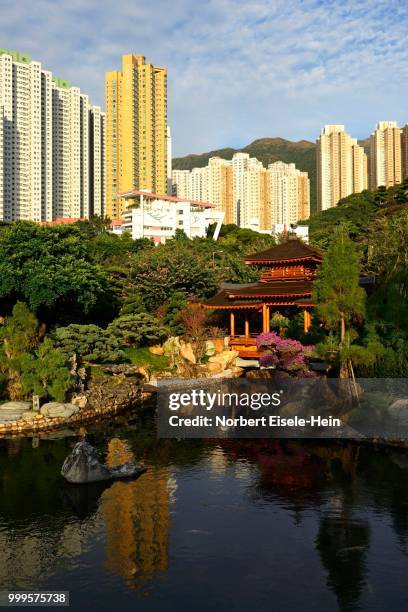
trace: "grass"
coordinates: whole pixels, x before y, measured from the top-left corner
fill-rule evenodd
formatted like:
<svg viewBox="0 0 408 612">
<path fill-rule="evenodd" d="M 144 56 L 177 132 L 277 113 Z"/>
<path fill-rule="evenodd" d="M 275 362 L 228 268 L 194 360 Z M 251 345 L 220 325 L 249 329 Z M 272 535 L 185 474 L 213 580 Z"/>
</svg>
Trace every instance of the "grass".
<svg viewBox="0 0 408 612">
<path fill-rule="evenodd" d="M 169 368 L 169 358 L 165 356 L 154 355 L 150 353 L 148 347 L 132 348 L 134 347 L 128 347 L 123 349 L 126 356 L 129 361 L 134 365 L 144 367 L 148 367 L 150 370 L 155 371 L 165 370 Z"/>
</svg>

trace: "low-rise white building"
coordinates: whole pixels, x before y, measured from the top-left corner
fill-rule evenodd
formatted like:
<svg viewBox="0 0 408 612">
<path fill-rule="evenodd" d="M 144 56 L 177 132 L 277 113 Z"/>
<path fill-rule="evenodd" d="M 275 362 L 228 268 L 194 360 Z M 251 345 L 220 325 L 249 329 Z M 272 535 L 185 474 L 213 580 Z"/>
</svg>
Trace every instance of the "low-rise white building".
<svg viewBox="0 0 408 612">
<path fill-rule="evenodd" d="M 168 239 L 174 237 L 177 229 L 182 230 L 188 238 L 205 237 L 210 224 L 216 224 L 213 239 L 217 240 L 225 215 L 223 211 L 215 210 L 214 206 L 209 203 L 156 194 L 145 191 L 134 191 L 117 196 L 125 199 L 129 206 L 124 212 L 121 220 L 112 221 L 111 231 L 118 235 L 129 232 L 133 239 L 149 238 L 157 244 L 164 243 Z"/>
</svg>

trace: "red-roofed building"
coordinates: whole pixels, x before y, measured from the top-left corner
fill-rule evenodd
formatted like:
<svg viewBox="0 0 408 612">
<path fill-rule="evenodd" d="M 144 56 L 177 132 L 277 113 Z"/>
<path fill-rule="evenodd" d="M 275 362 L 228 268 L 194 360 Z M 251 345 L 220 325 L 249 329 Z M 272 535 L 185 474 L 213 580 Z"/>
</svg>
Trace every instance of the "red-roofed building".
<svg viewBox="0 0 408 612">
<path fill-rule="evenodd" d="M 230 344 L 235 346 L 243 357 L 256 356 L 255 336 L 259 333 L 270 331 L 270 313 L 274 311 L 283 314 L 303 312 L 304 318 L 304 329 L 307 333 L 311 323 L 311 311 L 314 306 L 312 299 L 312 289 L 317 267 L 322 262 L 322 253 L 292 235 L 287 241 L 262 252 L 252 254 L 245 257 L 245 264 L 259 266 L 263 268 L 259 282 L 243 285 L 225 284 L 217 294 L 203 305 L 209 309 L 228 311 L 230 316 Z M 250 330 L 250 323 L 256 333 L 252 336 Z M 238 327 L 242 327 L 241 334 L 236 333 Z"/>
</svg>

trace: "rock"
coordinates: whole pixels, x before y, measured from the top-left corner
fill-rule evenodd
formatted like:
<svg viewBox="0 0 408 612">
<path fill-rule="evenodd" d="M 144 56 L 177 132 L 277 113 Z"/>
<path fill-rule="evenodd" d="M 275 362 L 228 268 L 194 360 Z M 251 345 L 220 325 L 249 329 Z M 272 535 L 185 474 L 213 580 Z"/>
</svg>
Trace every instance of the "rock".
<svg viewBox="0 0 408 612">
<path fill-rule="evenodd" d="M 79 407 L 73 404 L 65 403 L 54 402 L 50 402 L 45 404 L 41 407 L 40 412 L 43 416 L 53 418 L 68 418 L 80 411 L 79 410 Z"/>
<path fill-rule="evenodd" d="M 150 353 L 157 356 L 161 356 L 164 355 L 164 349 L 162 346 L 158 345 L 153 345 L 155 346 L 150 346 L 148 350 L 149 350 Z"/>
<path fill-rule="evenodd" d="M 31 406 L 31 402 L 19 401 L 10 401 L 0 405 L 0 409 L 1 411 L 10 410 L 12 411 L 17 410 L 21 410 L 25 411 L 29 410 Z"/>
<path fill-rule="evenodd" d="M 32 410 L 31 411 L 27 411 L 23 413 L 22 412 L 21 419 L 27 422 L 31 422 L 37 420 L 38 416 L 38 413 Z"/>
<path fill-rule="evenodd" d="M 22 414 L 30 410 L 31 406 L 31 402 L 17 401 L 11 401 L 0 405 L 0 423 L 10 423 L 15 422 L 21 420 Z"/>
<path fill-rule="evenodd" d="M 244 375 L 245 371 L 244 368 L 239 367 L 235 365 L 235 366 L 232 367 L 232 373 L 234 378 L 238 378 Z"/>
<path fill-rule="evenodd" d="M 214 355 L 216 352 L 216 348 L 214 342 L 210 340 L 207 340 L 206 343 L 206 348 L 205 355 L 210 357 Z"/>
<path fill-rule="evenodd" d="M 141 366 L 137 368 L 137 373 L 142 381 L 149 381 L 151 378 L 151 374 L 149 370 L 144 367 Z"/>
<path fill-rule="evenodd" d="M 100 462 L 95 448 L 85 441 L 78 442 L 71 453 L 65 460 L 61 470 L 61 475 L 69 482 L 75 484 L 85 484 L 94 482 L 125 478 L 136 477 L 142 474 L 146 469 L 143 465 L 130 461 L 118 466 L 111 468 Z"/>
<path fill-rule="evenodd" d="M 239 355 L 238 351 L 232 350 L 225 350 L 209 358 L 209 363 L 215 363 L 220 364 L 223 370 L 230 368 L 234 363 L 236 359 Z"/>
<path fill-rule="evenodd" d="M 249 368 L 259 368 L 259 359 L 252 359 L 242 358 L 238 357 L 235 362 L 236 367 Z"/>
<path fill-rule="evenodd" d="M 84 395 L 80 395 L 73 397 L 71 400 L 71 404 L 78 407 L 79 409 L 83 409 L 87 406 L 88 398 Z"/>
<path fill-rule="evenodd" d="M 215 374 L 211 375 L 211 378 L 233 378 L 233 373 L 231 369 L 225 369 Z"/>
<path fill-rule="evenodd" d="M 213 362 L 209 362 L 204 366 L 206 371 L 210 374 L 216 374 L 223 371 L 223 368 L 221 363 Z"/>
<path fill-rule="evenodd" d="M 408 399 L 399 399 L 394 402 L 390 407 L 389 405 L 388 411 L 389 415 L 398 422 L 398 425 L 403 427 L 404 429 L 408 427 Z"/>
<path fill-rule="evenodd" d="M 196 357 L 191 343 L 189 342 L 182 342 L 184 341 L 180 342 L 180 354 L 182 358 L 189 362 L 193 364 L 196 364 Z"/>
</svg>

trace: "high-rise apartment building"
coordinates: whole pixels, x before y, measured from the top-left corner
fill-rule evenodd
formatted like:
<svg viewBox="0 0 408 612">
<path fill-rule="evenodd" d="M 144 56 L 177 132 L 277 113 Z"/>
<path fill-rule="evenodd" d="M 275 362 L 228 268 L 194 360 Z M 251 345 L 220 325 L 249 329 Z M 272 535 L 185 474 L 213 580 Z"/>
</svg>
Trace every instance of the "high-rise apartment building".
<svg viewBox="0 0 408 612">
<path fill-rule="evenodd" d="M 234 154 L 232 159 L 233 177 L 233 222 L 240 226 L 242 225 L 243 202 L 244 186 L 244 177 L 250 162 L 250 157 L 248 153 L 237 152 L 239 153 Z"/>
<path fill-rule="evenodd" d="M 242 191 L 240 195 L 239 212 L 240 227 L 247 228 L 259 227 L 259 221 L 262 209 L 265 205 L 266 191 L 266 170 L 260 162 L 254 158 L 250 158 L 246 169 L 243 174 Z M 236 208 L 238 202 L 234 201 Z"/>
<path fill-rule="evenodd" d="M 296 169 L 295 164 L 278 161 L 269 165 L 266 174 L 266 184 L 265 203 L 261 211 L 260 220 L 260 229 L 268 229 L 277 224 L 289 225 L 303 219 L 307 219 L 310 215 L 310 184 L 307 173 Z"/>
<path fill-rule="evenodd" d="M 167 69 L 146 63 L 144 55 L 127 54 L 122 57 L 122 71 L 106 72 L 106 214 L 112 218 L 119 218 L 125 206 L 123 199 L 118 199 L 116 194 L 143 189 L 160 194 L 167 193 L 168 154 L 169 136 L 167 128 Z"/>
<path fill-rule="evenodd" d="M 208 163 L 208 172 L 207 189 L 202 190 L 207 192 L 207 201 L 214 205 L 215 209 L 225 213 L 224 223 L 234 223 L 233 198 L 233 175 L 231 162 L 218 157 L 211 157 Z"/>
<path fill-rule="evenodd" d="M 374 189 L 379 186 L 384 186 L 389 187 L 401 182 L 402 178 L 401 134 L 401 130 L 395 121 L 383 121 L 378 123 L 374 132 L 370 137 L 370 187 Z"/>
<path fill-rule="evenodd" d="M 186 199 L 191 198 L 193 199 L 191 194 L 192 190 L 192 172 L 188 170 L 172 170 L 172 194 L 180 198 L 184 198 Z"/>
<path fill-rule="evenodd" d="M 169 126 L 167 126 L 166 139 L 166 160 L 167 168 L 166 175 L 167 195 L 172 195 L 172 145 L 171 130 Z"/>
<path fill-rule="evenodd" d="M 317 142 L 317 210 L 322 211 L 336 206 L 341 199 L 353 193 L 359 192 L 367 188 L 367 157 L 362 147 L 358 145 L 357 140 L 352 138 L 345 131 L 344 125 L 325 125 Z"/>
<path fill-rule="evenodd" d="M 57 217 L 87 217 L 94 212 L 94 201 L 100 201 L 103 182 L 103 115 L 98 108 L 89 106 L 88 97 L 81 94 L 78 88 L 70 86 L 68 82 L 53 78 L 51 73 L 42 69 L 40 62 L 33 61 L 29 55 L 7 50 L 0 50 L 0 133 L 0 161 L 2 181 L 2 196 L 0 200 L 0 219 L 7 221 L 22 219 L 37 221 L 51 221 Z M 90 119 L 95 111 L 100 114 L 99 135 L 99 159 L 94 159 L 95 151 L 90 149 L 90 140 L 96 138 L 90 128 Z M 94 163 L 99 169 L 92 174 L 91 167 Z M 95 210 L 101 215 L 100 205 Z"/>
<path fill-rule="evenodd" d="M 408 177 L 408 123 L 402 128 L 401 143 L 402 168 L 402 179 Z"/>
<path fill-rule="evenodd" d="M 274 224 L 290 224 L 309 217 L 310 213 L 310 187 L 307 173 L 299 171 L 294 164 L 279 162 L 270 165 L 267 171 L 256 158 L 251 158 L 246 153 L 236 153 L 230 161 L 215 157 L 211 158 L 205 168 L 196 168 L 191 171 L 185 170 L 174 170 L 172 176 L 174 195 L 183 198 L 209 202 L 215 205 L 217 209 L 225 213 L 225 223 L 237 223 L 241 227 L 269 231 Z"/>
</svg>

